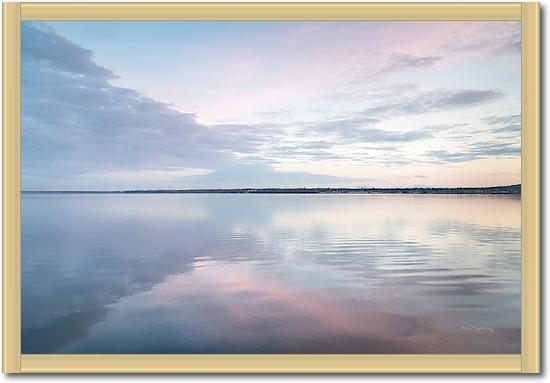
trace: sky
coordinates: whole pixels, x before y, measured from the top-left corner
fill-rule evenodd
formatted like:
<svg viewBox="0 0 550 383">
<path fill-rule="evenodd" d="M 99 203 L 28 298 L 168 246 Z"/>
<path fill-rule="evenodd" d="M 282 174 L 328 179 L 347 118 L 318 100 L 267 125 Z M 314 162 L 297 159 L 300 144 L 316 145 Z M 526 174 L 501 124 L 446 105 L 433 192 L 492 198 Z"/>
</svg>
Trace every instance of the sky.
<svg viewBox="0 0 550 383">
<path fill-rule="evenodd" d="M 98 190 L 293 187 L 456 187 L 505 185 L 521 183 L 520 84 L 520 23 L 499 21 L 411 21 L 295 21 L 81 22 L 22 22 L 22 190 Z"/>
</svg>

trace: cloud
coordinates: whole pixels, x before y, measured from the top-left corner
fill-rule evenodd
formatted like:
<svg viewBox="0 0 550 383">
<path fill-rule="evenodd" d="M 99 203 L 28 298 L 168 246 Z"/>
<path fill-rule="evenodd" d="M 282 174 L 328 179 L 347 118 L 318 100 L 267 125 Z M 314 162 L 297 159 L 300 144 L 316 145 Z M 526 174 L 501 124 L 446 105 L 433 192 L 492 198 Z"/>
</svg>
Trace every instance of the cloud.
<svg viewBox="0 0 550 383">
<path fill-rule="evenodd" d="M 379 105 L 369 107 L 347 118 L 316 122 L 307 125 L 302 132 L 312 132 L 336 135 L 341 141 L 367 142 L 378 143 L 389 142 L 409 142 L 433 137 L 433 131 L 454 129 L 464 124 L 452 124 L 427 127 L 428 128 L 405 131 L 389 131 L 373 127 L 384 121 L 403 116 L 447 111 L 482 105 L 499 99 L 504 95 L 498 90 L 446 89 L 437 89 L 432 91 L 418 92 L 404 97 L 387 99 L 379 102 Z"/>
<path fill-rule="evenodd" d="M 22 101 L 23 123 L 23 170 L 61 170 L 61 176 L 99 168 L 106 172 L 128 167 L 139 169 L 149 164 L 157 167 L 180 166 L 188 166 L 208 158 L 215 158 L 220 156 L 216 150 L 205 156 L 203 144 L 218 143 L 222 139 L 212 129 L 198 124 L 193 114 L 179 112 L 167 104 L 153 100 L 133 90 L 114 86 L 109 83 L 109 71 L 95 64 L 90 52 L 68 42 L 51 30 L 37 27 L 33 24 L 23 23 L 22 34 Z M 47 45 L 62 50 L 56 53 L 57 59 L 50 59 L 53 53 L 37 47 L 38 42 L 49 41 Z"/>
<path fill-rule="evenodd" d="M 78 184 L 87 189 L 96 189 L 113 185 L 167 187 L 180 185 L 177 180 L 201 174 L 216 172 L 217 167 L 233 163 L 243 165 L 234 153 L 255 153 L 269 141 L 276 139 L 282 132 L 276 125 L 262 124 L 253 126 L 230 124 L 206 125 L 198 123 L 194 114 L 181 112 L 170 105 L 150 98 L 134 90 L 115 86 L 109 82 L 116 77 L 111 71 L 96 64 L 92 53 L 58 35 L 54 30 L 39 23 L 23 22 L 22 27 L 22 168 L 24 188 L 67 188 L 74 189 Z M 266 164 L 263 169 L 268 174 L 274 173 Z"/>
<path fill-rule="evenodd" d="M 200 168 L 171 168 L 163 170 L 149 170 L 117 171 L 92 174 L 82 174 L 78 177 L 91 178 L 110 179 L 113 181 L 118 181 L 123 180 L 130 185 L 135 184 L 147 184 L 148 180 L 155 179 L 160 179 L 172 181 L 180 181 L 184 178 L 206 175 L 213 173 L 213 170 Z"/>
<path fill-rule="evenodd" d="M 435 160 L 439 163 L 457 163 L 492 157 L 496 157 L 517 156 L 521 154 L 521 147 L 517 144 L 510 144 L 506 143 L 502 144 L 496 143 L 481 143 L 472 145 L 459 152 L 455 152 L 443 150 L 432 150 L 427 152 L 427 156 Z"/>
<path fill-rule="evenodd" d="M 341 119 L 329 121 L 325 121 L 308 125 L 304 131 L 314 132 L 326 134 L 331 134 L 339 137 L 341 143 L 345 142 L 366 143 L 364 142 L 375 143 L 408 142 L 432 137 L 431 132 L 422 130 L 406 131 L 391 131 L 370 127 L 381 122 L 380 119 L 361 116 L 347 119 Z"/>
<path fill-rule="evenodd" d="M 432 66 L 443 59 L 441 56 L 415 56 L 410 54 L 400 53 L 395 53 L 390 55 L 385 65 L 379 72 L 380 74 L 384 73 L 399 72 L 415 69 Z"/>
<path fill-rule="evenodd" d="M 496 127 L 491 129 L 491 132 L 496 133 L 521 133 L 521 114 L 513 114 L 509 115 L 491 116 L 483 119 L 482 122 L 488 125 Z"/>
<path fill-rule="evenodd" d="M 419 130 L 404 132 L 394 132 L 378 129 L 371 128 L 369 129 L 358 129 L 352 132 L 353 137 L 357 140 L 364 142 L 409 142 L 432 137 L 431 132 Z"/>
<path fill-rule="evenodd" d="M 296 171 L 274 172 L 267 164 L 233 164 L 220 167 L 215 174 L 210 174 L 196 178 L 199 183 L 209 185 L 214 188 L 236 188 L 245 186 L 254 188 L 277 187 L 333 186 L 349 185 L 350 180 L 357 182 L 368 182 L 372 180 L 371 178 L 356 178 L 342 177 L 306 172 Z"/>
<path fill-rule="evenodd" d="M 82 48 L 68 40 L 56 34 L 54 30 L 46 25 L 41 23 L 35 23 L 31 26 L 27 23 L 23 23 L 22 30 L 22 35 L 21 48 L 25 56 L 25 63 L 39 61 L 43 63 L 45 67 L 54 68 L 58 71 L 63 72 L 69 76 L 77 77 L 82 76 L 91 76 L 100 80 L 105 80 L 112 79 L 116 77 L 111 71 L 94 63 L 92 51 Z M 66 55 L 67 51 L 72 54 Z M 51 38 L 54 34 L 56 38 Z"/>
<path fill-rule="evenodd" d="M 515 114 L 511 115 L 497 116 L 492 116 L 484 118 L 482 121 L 483 122 L 490 125 L 513 124 L 519 124 L 521 121 L 521 115 L 519 114 Z"/>
<path fill-rule="evenodd" d="M 452 35 L 448 37 L 447 41 L 440 45 L 440 50 L 444 51 L 457 53 L 464 52 L 478 52 L 482 55 L 492 57 L 510 54 L 518 54 L 521 50 L 521 23 L 516 21 L 495 23 L 493 22 L 484 22 L 471 23 L 467 26 L 462 26 L 451 32 Z"/>
<path fill-rule="evenodd" d="M 345 129 L 362 128 L 362 127 L 374 125 L 383 121 L 377 118 L 372 118 L 363 116 L 359 116 L 355 118 L 344 118 L 332 120 L 316 122 L 308 126 L 308 128 L 312 128 L 317 132 L 322 132 L 331 133 L 335 131 L 339 131 Z"/>
<path fill-rule="evenodd" d="M 384 57 L 374 58 L 369 54 L 365 59 L 365 62 L 361 64 L 353 78 L 353 83 L 356 84 L 367 82 L 379 81 L 386 80 L 389 75 L 430 67 L 441 61 L 443 58 L 442 56 L 424 55 L 415 55 L 407 53 L 395 52 Z"/>
<path fill-rule="evenodd" d="M 504 55 L 518 55 L 521 50 L 521 31 L 519 22 L 481 22 L 453 22 L 442 24 L 436 27 L 431 23 L 419 24 L 415 27 L 410 24 L 403 30 L 402 35 L 386 41 L 382 36 L 378 53 L 371 50 L 365 51 L 360 64 L 354 70 L 354 82 L 358 84 L 368 81 L 387 81 L 388 77 L 392 75 L 431 67 L 439 63 L 447 63 L 456 59 L 474 61 L 485 60 Z"/>
<path fill-rule="evenodd" d="M 406 115 L 436 112 L 480 105 L 491 102 L 503 97 L 503 93 L 497 90 L 484 90 L 462 89 L 453 90 L 449 89 L 435 89 L 437 90 L 427 91 L 401 99 L 395 99 L 391 101 L 386 101 L 381 105 L 368 108 L 363 111 L 363 115 L 369 118 L 391 118 Z"/>
<path fill-rule="evenodd" d="M 519 125 L 509 125 L 499 128 L 493 129 L 492 132 L 497 133 L 519 133 L 521 130 L 521 126 Z"/>
<path fill-rule="evenodd" d="M 492 156 L 510 156 L 517 155 L 521 154 L 521 148 L 519 143 L 479 143 L 471 146 L 471 152 L 476 155 L 485 157 Z"/>
<path fill-rule="evenodd" d="M 509 40 L 504 42 L 500 44 L 491 50 L 496 56 L 500 55 L 511 54 L 521 53 L 521 39 L 519 35 L 519 33 L 515 38 L 514 40 Z"/>
<path fill-rule="evenodd" d="M 434 158 L 438 163 L 459 162 L 464 162 L 474 160 L 479 157 L 471 153 L 453 152 L 442 150 L 432 150 L 427 153 L 428 156 Z"/>
</svg>

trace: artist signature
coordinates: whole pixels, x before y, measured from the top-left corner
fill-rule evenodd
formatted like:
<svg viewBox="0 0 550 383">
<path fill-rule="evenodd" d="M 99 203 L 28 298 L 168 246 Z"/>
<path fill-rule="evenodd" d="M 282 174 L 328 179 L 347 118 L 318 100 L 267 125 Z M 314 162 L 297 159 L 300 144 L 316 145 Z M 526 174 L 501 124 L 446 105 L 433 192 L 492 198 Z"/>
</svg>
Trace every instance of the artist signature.
<svg viewBox="0 0 550 383">
<path fill-rule="evenodd" d="M 464 325 L 460 328 L 464 331 L 472 331 L 476 333 L 494 333 L 494 329 L 490 327 L 484 325 L 476 326 L 468 326 Z"/>
</svg>

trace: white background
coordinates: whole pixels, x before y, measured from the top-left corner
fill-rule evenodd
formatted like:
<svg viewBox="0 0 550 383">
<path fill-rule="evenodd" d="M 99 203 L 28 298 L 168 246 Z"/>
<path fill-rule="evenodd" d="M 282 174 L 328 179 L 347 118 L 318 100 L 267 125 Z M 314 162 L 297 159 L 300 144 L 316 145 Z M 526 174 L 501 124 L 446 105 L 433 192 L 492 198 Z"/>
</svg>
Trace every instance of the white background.
<svg viewBox="0 0 550 383">
<path fill-rule="evenodd" d="M 334 382 L 342 380 L 354 381 L 379 380 L 387 382 L 397 382 L 414 380 L 419 381 L 438 381 L 448 379 L 457 382 L 467 382 L 490 381 L 497 382 L 519 379 L 546 379 L 545 373 L 541 375 L 528 377 L 515 375 L 428 375 L 343 375 L 36 375 L 14 376 L 0 375 L 0 382 L 11 381 L 23 382 L 40 380 L 55 381 L 72 381 L 79 379 L 89 382 L 110 382 L 129 381 L 151 382 L 160 380 L 167 381 L 205 382 L 219 382 L 223 381 L 242 382 L 273 382 L 277 381 L 294 382 Z M 545 116 L 544 110 L 550 105 L 545 95 L 547 79 L 544 73 L 546 68 L 545 61 L 545 52 L 548 48 L 548 42 L 546 38 L 545 23 L 547 8 L 550 0 L 541 0 L 542 7 L 541 16 L 542 63 L 541 67 L 542 73 L 541 93 L 542 99 L 541 107 L 542 113 L 541 123 L 542 151 L 541 175 L 542 195 L 541 237 L 545 238 L 550 231 L 544 224 L 548 207 L 545 202 L 547 191 L 545 186 L 548 173 L 548 156 L 544 156 L 544 148 L 548 147 L 549 135 L 545 133 Z M 543 239 L 541 250 L 541 256 L 544 276 L 548 270 L 548 262 L 544 262 L 544 253 L 545 245 Z M 542 368 L 544 370 L 546 359 L 544 349 L 546 334 L 543 327 Z M 543 298 L 542 310 L 542 322 L 544 325 L 545 311 Z M 543 297 L 544 299 L 544 278 L 541 278 L 543 285 Z M 215 0 L 220 3 L 226 0 Z M 247 0 L 232 0 L 242 2 Z M 308 0 L 299 0 L 303 2 Z M 403 2 L 408 0 L 399 0 Z M 263 0 L 255 0 L 259 2 Z"/>
</svg>

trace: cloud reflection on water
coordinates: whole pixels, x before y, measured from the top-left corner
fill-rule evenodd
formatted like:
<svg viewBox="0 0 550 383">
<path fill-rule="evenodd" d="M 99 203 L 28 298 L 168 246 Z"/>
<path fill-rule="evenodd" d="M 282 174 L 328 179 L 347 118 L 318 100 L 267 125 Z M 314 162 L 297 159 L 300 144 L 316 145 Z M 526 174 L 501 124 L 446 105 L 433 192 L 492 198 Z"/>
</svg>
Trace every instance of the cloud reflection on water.
<svg viewBox="0 0 550 383">
<path fill-rule="evenodd" d="M 23 353 L 445 353 L 519 353 L 519 326 L 520 200 L 508 197 L 467 196 L 382 196 L 134 195 L 24 195 L 23 202 Z M 462 326 L 490 326 L 495 332 L 481 334 L 465 331 Z"/>
</svg>

